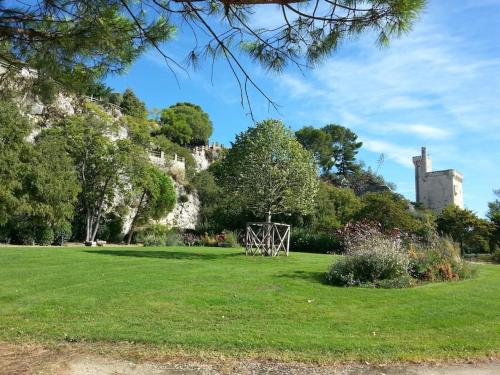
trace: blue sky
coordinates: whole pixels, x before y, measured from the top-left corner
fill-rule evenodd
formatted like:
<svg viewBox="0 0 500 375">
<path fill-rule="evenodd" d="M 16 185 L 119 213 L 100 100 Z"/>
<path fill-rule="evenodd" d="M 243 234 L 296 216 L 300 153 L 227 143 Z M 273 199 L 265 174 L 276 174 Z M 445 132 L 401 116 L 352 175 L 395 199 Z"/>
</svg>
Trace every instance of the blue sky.
<svg viewBox="0 0 500 375">
<path fill-rule="evenodd" d="M 279 75 L 265 72 L 258 66 L 246 61 L 247 67 L 261 88 L 280 105 L 279 112 L 269 109 L 266 100 L 255 93 L 251 96 L 255 119 L 280 118 L 294 130 L 306 125 L 320 127 L 329 123 L 337 123 L 351 128 L 365 144 L 358 157 L 374 169 L 381 153 L 385 154 L 385 160 L 379 171 L 387 180 L 397 184 L 397 191 L 414 200 L 414 175 L 411 157 L 419 154 L 420 146 L 426 146 L 433 160 L 434 170 L 455 168 L 464 174 L 464 204 L 483 216 L 487 209 L 487 202 L 493 200 L 492 190 L 500 188 L 500 25 L 497 18 L 500 13 L 500 0 L 431 0 L 410 34 L 394 41 L 386 48 L 376 47 L 373 35 L 368 35 L 345 44 L 333 55 L 313 70 L 302 73 L 290 68 Z M 247 108 L 241 108 L 238 87 L 223 60 L 216 63 L 211 81 L 209 61 L 188 74 L 178 72 L 176 81 L 159 55 L 151 51 L 142 56 L 124 75 L 107 78 L 107 84 L 120 92 L 129 86 L 151 108 L 163 108 L 180 101 L 189 101 L 200 105 L 210 115 L 215 127 L 212 139 L 228 145 L 235 135 L 252 124 Z M 182 32 L 164 48 L 180 62 L 193 40 Z M 258 8 L 259 22 L 273 25 L 279 13 L 275 7 Z"/>
</svg>

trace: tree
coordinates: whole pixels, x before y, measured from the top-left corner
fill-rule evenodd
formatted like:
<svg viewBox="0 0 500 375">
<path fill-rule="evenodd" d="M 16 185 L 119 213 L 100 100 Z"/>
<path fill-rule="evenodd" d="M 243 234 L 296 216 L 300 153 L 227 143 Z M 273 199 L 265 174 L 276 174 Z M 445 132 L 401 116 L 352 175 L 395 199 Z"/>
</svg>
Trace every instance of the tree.
<svg viewBox="0 0 500 375">
<path fill-rule="evenodd" d="M 133 183 L 136 190 L 134 208 L 135 212 L 132 219 L 127 239 L 127 244 L 131 243 L 132 237 L 137 226 L 147 223 L 151 219 L 159 220 L 174 208 L 176 201 L 176 193 L 171 178 L 167 176 L 157 168 L 151 165 L 141 163 L 141 168 L 135 171 L 138 173 L 133 177 Z"/>
<path fill-rule="evenodd" d="M 117 198 L 127 189 L 127 172 L 130 168 L 130 162 L 148 158 L 144 148 L 135 146 L 128 138 L 118 138 L 118 124 L 97 108 L 89 106 L 86 113 L 67 118 L 44 132 L 46 137 L 56 138 L 63 141 L 66 151 L 73 159 L 81 189 L 78 199 L 77 211 L 84 219 L 84 235 L 85 241 L 95 241 L 105 210 L 114 206 Z"/>
<path fill-rule="evenodd" d="M 24 196 L 31 204 L 30 217 L 41 225 L 48 225 L 51 229 L 60 228 L 69 225 L 74 215 L 74 208 L 80 188 L 77 178 L 77 174 L 70 156 L 66 151 L 64 140 L 52 138 L 47 138 L 42 136 L 35 140 L 30 158 L 29 167 L 23 181 L 24 187 Z"/>
<path fill-rule="evenodd" d="M 351 189 L 347 188 L 342 188 L 336 187 L 327 182 L 320 182 L 319 189 L 316 199 L 316 207 L 312 224 L 313 229 L 318 232 L 331 233 L 332 230 L 344 225 L 353 220 L 362 206 L 361 199 L 357 197 Z"/>
<path fill-rule="evenodd" d="M 18 214 L 29 210 L 28 203 L 23 200 L 21 192 L 22 190 L 22 177 L 30 161 L 25 159 L 30 147 L 26 140 L 31 129 L 31 125 L 26 117 L 21 115 L 15 104 L 9 100 L 1 100 L 0 103 L 0 225 L 6 223 L 12 215 Z"/>
<path fill-rule="evenodd" d="M 15 242 L 31 244 L 35 243 L 50 244 L 54 237 L 54 231 L 69 225 L 74 213 L 73 207 L 79 188 L 72 162 L 69 156 L 65 151 L 62 143 L 42 138 L 36 138 L 34 143 L 25 141 L 31 128 L 28 120 L 20 114 L 16 106 L 12 102 L 4 101 L 0 103 L 0 176 L 0 225 L 6 225 L 3 229 L 4 239 L 9 238 Z"/>
<path fill-rule="evenodd" d="M 339 180 L 339 178 L 346 179 L 360 170 L 359 164 L 356 163 L 356 156 L 360 147 L 362 146 L 362 142 L 357 142 L 357 135 L 349 129 L 339 125 L 331 124 L 319 129 L 309 126 L 303 128 L 296 132 L 297 139 L 303 146 L 314 154 L 321 168 L 322 176 L 331 176 L 333 172 Z"/>
<path fill-rule="evenodd" d="M 212 122 L 210 120 L 208 114 L 203 111 L 201 107 L 190 103 L 178 103 L 161 111 L 160 121 L 162 128 L 162 133 L 173 141 L 183 145 L 187 143 L 194 145 L 203 145 L 207 144 L 213 130 Z"/>
<path fill-rule="evenodd" d="M 126 89 L 122 96 L 120 106 L 122 110 L 123 114 L 142 119 L 146 118 L 148 114 L 145 104 L 137 97 L 131 89 Z"/>
<path fill-rule="evenodd" d="M 473 212 L 467 209 L 462 209 L 454 205 L 450 205 L 443 209 L 443 210 L 437 218 L 437 224 L 438 230 L 444 234 L 449 235 L 452 239 L 460 244 L 462 253 L 469 252 L 483 252 L 489 250 L 489 240 L 494 228 L 487 220 L 481 219 Z"/>
<path fill-rule="evenodd" d="M 489 208 L 487 215 L 488 218 L 492 223 L 495 227 L 493 235 L 493 241 L 495 242 L 495 246 L 498 247 L 500 246 L 500 189 L 494 191 L 494 193 L 497 198 L 495 201 L 487 203 Z"/>
<path fill-rule="evenodd" d="M 0 58 L 12 72 L 26 66 L 35 69 L 37 73 L 32 77 L 41 82 L 58 82 L 68 87 L 79 88 L 110 73 L 121 72 L 149 46 L 154 46 L 172 36 L 175 28 L 162 16 L 149 17 L 129 1 L 89 0 L 57 0 L 33 2 L 0 2 L 0 39 L 4 48 L 0 48 Z"/>
<path fill-rule="evenodd" d="M 288 62 L 300 66 L 313 65 L 334 51 L 341 42 L 349 40 L 365 31 L 374 32 L 378 44 L 387 44 L 390 38 L 408 31 L 425 4 L 425 0 L 371 0 L 360 2 L 349 0 L 309 0 L 304 2 L 271 0 L 184 1 L 78 0 L 48 0 L 35 2 L 0 2 L 0 40 L 6 41 L 0 57 L 14 68 L 28 64 L 38 70 L 40 77 L 48 77 L 66 84 L 121 71 L 149 46 L 155 48 L 169 65 L 177 63 L 163 50 L 161 42 L 170 38 L 176 27 L 184 26 L 194 33 L 195 44 L 189 49 L 188 62 L 196 64 L 201 56 L 222 57 L 228 63 L 230 71 L 240 84 L 242 101 L 247 100 L 247 86 L 258 87 L 240 60 L 238 50 L 243 50 L 267 69 L 281 71 Z M 266 28 L 256 27 L 258 19 L 254 6 L 259 4 L 278 5 L 280 9 L 278 24 Z"/>
<path fill-rule="evenodd" d="M 357 153 L 363 142 L 358 142 L 356 134 L 349 129 L 340 125 L 330 124 L 322 128 L 323 131 L 330 135 L 332 142 L 332 166 L 337 170 L 335 171 L 338 176 L 347 177 L 355 173 L 359 170 L 359 165 L 355 162 Z"/>
<path fill-rule="evenodd" d="M 236 140 L 223 158 L 220 168 L 225 172 L 221 177 L 221 186 L 225 195 L 237 205 L 244 209 L 252 210 L 257 216 L 271 221 L 272 215 L 298 213 L 302 214 L 309 213 L 313 210 L 315 197 L 318 186 L 318 181 L 316 173 L 316 166 L 311 154 L 301 146 L 292 133 L 282 122 L 275 120 L 267 120 L 259 123 L 236 136 Z"/>
<path fill-rule="evenodd" d="M 366 220 L 376 222 L 381 224 L 384 230 L 388 230 L 396 228 L 406 232 L 413 233 L 420 229 L 421 223 L 411 215 L 408 209 L 408 203 L 397 195 L 390 192 L 373 192 L 363 195 L 362 200 L 363 206 L 356 216 L 357 220 Z"/>
<path fill-rule="evenodd" d="M 322 175 L 327 175 L 330 171 L 332 167 L 332 140 L 330 135 L 321 129 L 318 129 L 311 126 L 306 126 L 296 132 L 295 135 L 304 148 L 312 152 L 320 166 Z"/>
<path fill-rule="evenodd" d="M 180 145 L 184 145 L 190 142 L 192 138 L 193 133 L 191 127 L 187 123 L 185 119 L 180 117 L 176 116 L 175 112 L 169 109 L 162 110 L 160 124 L 161 122 L 161 132 L 165 137 L 174 142 Z"/>
</svg>

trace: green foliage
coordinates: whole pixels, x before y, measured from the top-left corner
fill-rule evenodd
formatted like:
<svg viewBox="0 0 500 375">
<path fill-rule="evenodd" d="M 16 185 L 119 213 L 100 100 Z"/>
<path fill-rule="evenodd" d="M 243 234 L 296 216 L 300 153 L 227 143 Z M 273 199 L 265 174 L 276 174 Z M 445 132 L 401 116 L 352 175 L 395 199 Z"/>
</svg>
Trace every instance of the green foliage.
<svg viewBox="0 0 500 375">
<path fill-rule="evenodd" d="M 315 200 L 315 211 L 312 220 L 311 227 L 314 231 L 322 233 L 331 233 L 331 231 L 347 223 L 355 218 L 362 206 L 361 199 L 357 197 L 351 189 L 347 188 L 342 188 L 336 187 L 329 183 L 320 181 L 318 193 Z"/>
<path fill-rule="evenodd" d="M 323 176 L 329 175 L 333 172 L 338 176 L 345 178 L 359 170 L 359 165 L 355 162 L 358 151 L 363 142 L 357 142 L 357 135 L 349 129 L 339 125 L 329 124 L 320 129 L 316 129 L 312 127 L 305 127 L 296 132 L 297 139 L 303 146 L 314 154 L 321 168 Z"/>
<path fill-rule="evenodd" d="M 30 143 L 25 140 L 30 129 L 29 122 L 19 114 L 18 110 L 13 103 L 4 101 L 0 105 L 0 163 L 0 224 L 6 225 L 5 232 L 13 243 L 31 244 L 36 243 L 47 244 L 53 236 L 53 228 L 62 225 L 67 225 L 72 218 L 74 212 L 73 208 L 79 189 L 75 171 L 71 159 L 64 149 L 64 145 L 61 141 L 39 137 L 35 139 L 34 143 Z"/>
<path fill-rule="evenodd" d="M 335 253 L 339 252 L 339 243 L 336 237 L 330 233 L 318 233 L 309 229 L 301 228 L 292 228 L 290 239 L 290 251 L 299 252 L 324 253 Z"/>
<path fill-rule="evenodd" d="M 495 251 L 492 258 L 493 262 L 500 264 L 500 249 L 499 249 Z"/>
<path fill-rule="evenodd" d="M 472 253 L 489 252 L 489 241 L 494 230 L 494 226 L 486 220 L 480 218 L 473 212 L 467 209 L 462 209 L 454 205 L 450 205 L 444 209 L 437 218 L 437 227 L 440 232 L 451 237 L 455 241 L 459 243 L 462 253 Z"/>
<path fill-rule="evenodd" d="M 154 224 L 140 229 L 136 234 L 135 239 L 136 243 L 142 243 L 146 246 L 165 246 L 168 234 L 171 230 L 167 226 L 159 224 Z"/>
<path fill-rule="evenodd" d="M 183 244 L 183 240 L 182 237 L 178 231 L 174 229 L 171 229 L 170 231 L 166 233 L 165 240 L 165 246 L 178 246 Z"/>
<path fill-rule="evenodd" d="M 121 243 L 123 240 L 123 235 L 122 230 L 124 222 L 123 217 L 114 212 L 110 212 L 103 215 L 96 239 L 107 241 L 109 243 Z"/>
<path fill-rule="evenodd" d="M 395 229 L 395 228 L 412 233 L 420 229 L 421 223 L 410 214 L 408 208 L 408 203 L 400 197 L 390 192 L 382 192 L 374 193 L 366 193 L 362 198 L 363 206 L 356 216 L 357 220 L 367 220 L 379 223 L 381 224 L 384 230 Z"/>
<path fill-rule="evenodd" d="M 255 221 L 258 219 L 247 211 L 237 206 L 231 198 L 224 194 L 222 188 L 218 183 L 218 179 L 214 175 L 216 174 L 220 176 L 225 172 L 220 167 L 220 163 L 217 161 L 212 164 L 208 170 L 200 171 L 193 179 L 193 185 L 196 189 L 200 202 L 200 208 L 196 230 L 200 233 L 221 233 L 226 230 L 239 230 L 243 229 L 247 221 Z"/>
<path fill-rule="evenodd" d="M 167 138 L 181 145 L 189 144 L 194 145 L 203 145 L 207 144 L 213 130 L 212 122 L 210 120 L 207 113 L 204 112 L 200 106 L 185 102 L 183 103 L 178 103 L 163 110 L 160 115 L 161 131 Z"/>
<path fill-rule="evenodd" d="M 123 114 L 140 119 L 144 119 L 147 118 L 148 112 L 145 103 L 140 100 L 134 93 L 131 89 L 127 88 L 121 97 L 121 101 L 120 106 L 122 110 Z"/>
<path fill-rule="evenodd" d="M 173 35 L 174 27 L 162 16 L 152 18 L 128 2 L 119 3 L 102 0 L 82 1 L 71 0 L 69 1 L 46 1 L 38 3 L 25 3 L 15 2 L 8 4 L 2 3 L 1 12 L 12 17 L 3 17 L 0 23 L 0 39 L 8 42 L 8 48 L 0 49 L 0 58 L 10 64 L 12 70 L 19 69 L 26 64 L 37 71 L 35 82 L 39 92 L 44 94 L 57 83 L 78 90 L 110 73 L 123 72 L 147 47 L 168 39 Z M 130 6 L 131 14 L 126 10 Z"/>
<path fill-rule="evenodd" d="M 128 188 L 126 182 L 132 165 L 147 159 L 146 149 L 134 144 L 129 138 L 112 140 L 111 135 L 118 136 L 120 123 L 112 120 L 102 109 L 95 105 L 88 105 L 86 113 L 67 118 L 41 133 L 43 138 L 60 142 L 64 145 L 66 151 L 71 157 L 73 161 L 81 191 L 78 197 L 77 211 L 79 216 L 82 216 L 85 229 L 83 236 L 86 241 L 94 240 L 98 233 L 99 227 L 102 221 L 105 206 L 108 210 L 112 207 L 116 209 L 116 197 L 124 195 Z"/>
<path fill-rule="evenodd" d="M 321 129 L 318 129 L 311 126 L 307 126 L 295 132 L 297 138 L 304 148 L 312 152 L 318 163 L 322 171 L 322 174 L 328 174 L 332 166 L 332 140 L 330 135 Z"/>
<path fill-rule="evenodd" d="M 30 157 L 29 168 L 25 177 L 24 187 L 25 197 L 31 204 L 30 216 L 52 227 L 63 226 L 67 224 L 72 220 L 74 213 L 74 208 L 80 188 L 72 159 L 65 149 L 66 145 L 64 139 L 47 137 L 41 136 L 36 139 Z"/>
<path fill-rule="evenodd" d="M 54 244 L 62 246 L 64 245 L 66 241 L 70 239 L 72 235 L 72 228 L 70 223 L 62 223 L 64 224 L 57 225 L 54 229 Z"/>
<path fill-rule="evenodd" d="M 52 244 L 54 240 L 55 236 L 54 237 L 54 232 L 51 227 L 46 226 L 42 226 L 36 229 L 38 230 L 35 233 L 35 243 L 41 245 L 47 246 Z"/>
<path fill-rule="evenodd" d="M 241 134 L 237 135 L 236 140 L 223 158 L 219 167 L 223 172 L 218 178 L 224 193 L 235 205 L 255 213 L 255 215 L 263 219 L 268 215 L 292 213 L 308 214 L 312 211 L 317 190 L 318 182 L 315 163 L 310 153 L 303 148 L 291 132 L 280 121 L 272 120 L 267 120 L 257 124 Z"/>
<path fill-rule="evenodd" d="M 1 100 L 0 103 L 0 224 L 6 223 L 12 215 L 19 214 L 29 211 L 28 203 L 22 198 L 22 183 L 24 174 L 29 162 L 25 157 L 28 153 L 30 146 L 25 140 L 29 133 L 31 128 L 28 119 L 20 114 L 18 109 L 12 101 L 8 100 Z"/>
<path fill-rule="evenodd" d="M 495 248 L 500 248 L 500 189 L 493 192 L 497 198 L 495 201 L 487 203 L 489 209 L 487 215 L 488 218 L 494 226 L 492 238 L 492 250 Z"/>
</svg>

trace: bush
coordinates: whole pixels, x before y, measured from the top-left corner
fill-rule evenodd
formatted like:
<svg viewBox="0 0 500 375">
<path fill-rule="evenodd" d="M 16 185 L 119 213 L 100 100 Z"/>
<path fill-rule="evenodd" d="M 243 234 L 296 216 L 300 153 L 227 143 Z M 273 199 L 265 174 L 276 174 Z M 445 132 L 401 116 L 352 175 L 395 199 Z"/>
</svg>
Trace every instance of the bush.
<svg viewBox="0 0 500 375">
<path fill-rule="evenodd" d="M 379 281 L 395 279 L 407 275 L 407 270 L 409 261 L 408 256 L 402 248 L 400 241 L 389 236 L 380 233 L 353 244 L 349 249 L 346 256 L 332 265 L 327 275 L 327 280 L 333 284 L 337 285 L 348 286 L 361 285 L 367 283 L 372 283 L 376 286 Z"/>
<path fill-rule="evenodd" d="M 205 232 L 203 236 L 201 238 L 201 242 L 202 246 L 213 247 L 219 246 L 218 245 L 219 242 L 217 236 L 212 236 Z"/>
<path fill-rule="evenodd" d="M 39 245 L 48 246 L 52 244 L 54 240 L 54 232 L 51 227 L 46 226 L 42 226 L 35 229 L 35 234 L 34 232 L 35 239 L 35 243 Z"/>
<path fill-rule="evenodd" d="M 410 244 L 409 253 L 410 260 L 409 269 L 409 274 L 415 278 L 424 281 L 442 281 L 457 280 L 467 278 L 472 275 L 472 271 L 468 265 L 464 263 L 460 256 L 460 251 L 458 245 L 446 238 L 438 238 L 426 244 Z"/>
<path fill-rule="evenodd" d="M 403 234 L 399 231 L 393 230 L 389 233 L 383 233 L 380 225 L 366 222 L 360 222 L 352 224 L 348 224 L 336 232 L 341 248 L 346 253 L 345 257 L 332 264 L 327 274 L 327 280 L 332 284 L 344 286 L 389 287 L 410 286 L 407 273 L 409 261 L 408 255 L 403 246 Z"/>
<path fill-rule="evenodd" d="M 500 265 L 500 249 L 499 249 L 495 251 L 492 256 L 492 261 L 495 263 L 499 263 Z"/>
<path fill-rule="evenodd" d="M 123 241 L 123 235 L 122 230 L 124 222 L 122 217 L 115 213 L 110 213 L 105 215 L 99 228 L 97 239 L 104 240 L 110 243 L 119 243 Z"/>
<path fill-rule="evenodd" d="M 171 230 L 167 226 L 159 224 L 155 224 L 145 228 L 143 228 L 139 231 L 137 233 L 135 238 L 138 243 L 142 242 L 144 246 L 165 246 L 167 242 L 167 236 Z"/>
<path fill-rule="evenodd" d="M 290 251 L 320 253 L 336 253 L 340 251 L 339 243 L 335 235 L 328 234 L 314 233 L 304 229 L 291 230 L 290 243 Z"/>
<path fill-rule="evenodd" d="M 161 235 L 156 235 L 152 233 L 147 233 L 144 237 L 142 241 L 144 246 L 147 247 L 153 247 L 164 246 L 166 242 L 166 237 Z"/>
<path fill-rule="evenodd" d="M 165 239 L 165 245 L 168 246 L 178 246 L 183 244 L 183 239 L 182 237 L 176 229 L 172 229 L 166 234 Z"/>
<path fill-rule="evenodd" d="M 64 224 L 59 225 L 54 228 L 54 244 L 58 245 L 63 246 L 65 242 L 71 238 L 72 232 L 72 227 L 70 223 L 62 223 Z"/>
<path fill-rule="evenodd" d="M 235 232 L 229 231 L 224 231 L 222 235 L 221 242 L 218 243 L 218 246 L 223 247 L 233 248 L 239 246 L 238 237 L 238 236 Z"/>
</svg>

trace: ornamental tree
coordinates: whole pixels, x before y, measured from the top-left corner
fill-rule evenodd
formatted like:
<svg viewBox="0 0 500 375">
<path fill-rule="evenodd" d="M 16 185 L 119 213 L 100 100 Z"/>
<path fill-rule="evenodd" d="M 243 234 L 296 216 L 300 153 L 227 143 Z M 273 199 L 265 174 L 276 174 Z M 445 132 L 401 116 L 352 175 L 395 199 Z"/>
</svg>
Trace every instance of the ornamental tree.
<svg viewBox="0 0 500 375">
<path fill-rule="evenodd" d="M 253 211 L 256 216 L 266 218 L 269 223 L 273 215 L 298 213 L 305 214 L 312 212 L 314 208 L 314 201 L 318 188 L 318 178 L 316 172 L 316 165 L 311 153 L 303 148 L 294 135 L 280 120 L 267 120 L 258 123 L 246 131 L 239 134 L 221 162 L 220 168 L 225 172 L 220 176 L 223 193 L 237 205 L 247 210 Z"/>
</svg>

